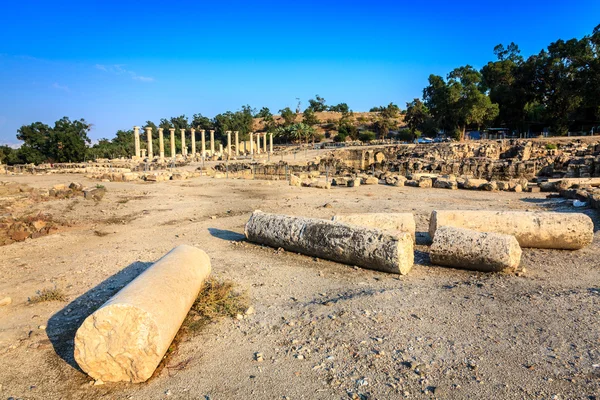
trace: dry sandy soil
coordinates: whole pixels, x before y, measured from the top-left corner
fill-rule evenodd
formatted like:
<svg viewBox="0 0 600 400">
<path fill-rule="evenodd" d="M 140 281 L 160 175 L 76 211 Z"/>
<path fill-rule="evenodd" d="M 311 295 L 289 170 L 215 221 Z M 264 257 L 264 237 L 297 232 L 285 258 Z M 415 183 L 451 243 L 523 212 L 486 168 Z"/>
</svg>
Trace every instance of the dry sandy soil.
<svg viewBox="0 0 600 400">
<path fill-rule="evenodd" d="M 130 183 L 104 183 L 109 193 L 98 203 L 81 199 L 56 200 L 32 206 L 71 223 L 71 227 L 56 234 L 0 247 L 0 297 L 11 296 L 14 303 L 0 308 L 0 398 L 45 399 L 387 399 L 405 398 L 550 399 L 596 399 L 600 393 L 600 234 L 590 247 L 576 251 L 524 249 L 521 265 L 527 269 L 523 276 L 472 272 L 433 266 L 429 262 L 426 231 L 429 213 L 436 208 L 540 210 L 575 210 L 560 200 L 546 200 L 544 194 L 474 192 L 378 186 L 324 190 L 286 186 L 285 182 L 219 180 L 203 178 L 154 184 Z M 74 364 L 72 342 L 75 330 L 88 314 L 174 246 L 181 244 L 196 245 L 211 256 L 215 276 L 232 280 L 248 291 L 256 312 L 241 320 L 225 319 L 211 324 L 195 336 L 186 337 L 163 369 L 145 384 L 106 384 L 97 386 Z M 255 245 L 244 241 L 243 226 L 253 210 L 328 218 L 337 213 L 362 212 L 415 212 L 419 232 L 415 266 L 407 277 L 375 272 Z M 73 181 L 96 185 L 78 175 L 3 177 L 42 188 Z M 28 304 L 38 290 L 55 287 L 65 290 L 70 300 Z M 598 227 L 597 212 L 584 209 Z M 256 352 L 264 354 L 262 363 L 254 360 Z"/>
</svg>

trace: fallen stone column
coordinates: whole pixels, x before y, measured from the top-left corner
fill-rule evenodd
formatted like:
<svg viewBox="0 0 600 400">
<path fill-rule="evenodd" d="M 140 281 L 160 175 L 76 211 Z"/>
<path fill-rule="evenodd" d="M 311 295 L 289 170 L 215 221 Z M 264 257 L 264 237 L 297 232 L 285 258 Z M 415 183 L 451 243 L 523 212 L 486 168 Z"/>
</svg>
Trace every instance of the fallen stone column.
<svg viewBox="0 0 600 400">
<path fill-rule="evenodd" d="M 592 242 L 594 234 L 592 220 L 587 215 L 579 213 L 533 212 L 505 211 L 441 210 L 432 211 L 430 220 L 429 233 L 433 239 L 437 229 L 442 226 L 450 226 L 470 229 L 482 232 L 493 232 L 511 235 L 515 236 L 521 247 L 560 249 L 580 249 L 588 245 Z"/>
<path fill-rule="evenodd" d="M 204 251 L 191 246 L 182 245 L 173 249 L 111 298 L 95 312 L 87 317 L 76 333 L 74 356 L 79 366 L 94 379 L 109 382 L 125 381 L 134 382 L 143 382 L 150 378 L 169 347 L 197 296 L 205 280 L 211 272 L 210 259 Z"/>
<path fill-rule="evenodd" d="M 518 242 L 514 236 L 490 232 L 480 232 L 472 230 L 447 226 L 442 226 L 436 231 L 434 239 L 430 249 L 430 259 L 433 264 L 487 272 L 496 272 L 506 270 L 515 270 L 519 265 L 522 252 Z"/>
<path fill-rule="evenodd" d="M 281 247 L 287 250 L 343 263 L 386 272 L 407 274 L 413 266 L 414 258 L 412 237 L 408 233 L 394 234 L 376 229 L 344 224 L 327 220 L 272 214 L 255 211 L 245 227 L 245 234 L 248 240 L 277 248 Z"/>
<path fill-rule="evenodd" d="M 340 222 L 353 225 L 357 225 L 395 232 L 405 232 L 410 234 L 414 243 L 415 237 L 416 226 L 414 217 L 412 213 L 365 213 L 363 214 L 336 215 L 332 218 L 332 221 Z"/>
</svg>

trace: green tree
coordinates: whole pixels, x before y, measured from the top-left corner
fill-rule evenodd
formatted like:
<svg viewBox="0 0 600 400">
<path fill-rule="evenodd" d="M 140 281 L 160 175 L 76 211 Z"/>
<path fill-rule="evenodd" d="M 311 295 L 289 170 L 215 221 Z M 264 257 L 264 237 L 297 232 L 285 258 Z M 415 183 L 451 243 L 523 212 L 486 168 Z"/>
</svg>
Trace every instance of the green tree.
<svg viewBox="0 0 600 400">
<path fill-rule="evenodd" d="M 288 107 L 285 108 L 278 111 L 284 120 L 284 126 L 288 126 L 294 123 L 297 115 Z"/>
<path fill-rule="evenodd" d="M 421 100 L 416 97 L 412 102 L 408 102 L 407 105 L 405 118 L 404 120 L 409 128 L 414 137 L 416 137 L 416 131 L 422 131 L 425 124 L 431 117 L 427 108 Z"/>
<path fill-rule="evenodd" d="M 498 104 L 493 104 L 488 96 L 480 90 L 481 74 L 470 66 L 466 66 L 454 69 L 448 76 L 446 81 L 439 76 L 430 75 L 429 84 L 424 90 L 423 95 L 426 105 L 436 120 L 445 128 L 454 131 L 457 139 L 463 141 L 467 126 L 472 125 L 480 126 L 490 122 L 499 114 Z"/>
<path fill-rule="evenodd" d="M 339 112 L 345 114 L 345 113 L 349 113 L 350 109 L 348 105 L 345 103 L 339 103 L 339 104 L 332 106 L 329 107 L 328 110 L 334 112 Z"/>
<path fill-rule="evenodd" d="M 48 143 L 48 154 L 51 160 L 58 162 L 80 162 L 84 160 L 86 155 L 87 145 L 91 142 L 87 134 L 91 130 L 91 126 L 83 119 L 71 121 L 68 117 L 64 117 L 56 122 L 50 133 Z"/>
<path fill-rule="evenodd" d="M 24 142 L 18 150 L 17 158 L 19 163 L 30 163 L 39 164 L 48 160 L 49 156 L 49 140 L 51 132 L 51 128 L 47 125 L 40 122 L 36 122 L 29 125 L 22 126 L 18 129 L 16 138 Z"/>
<path fill-rule="evenodd" d="M 316 95 L 314 99 L 310 99 L 309 101 L 309 105 L 308 109 L 310 109 L 315 112 L 323 112 L 327 110 L 327 106 L 325 104 L 325 100 L 324 98 L 319 96 L 320 95 Z"/>
<path fill-rule="evenodd" d="M 311 108 L 307 108 L 304 112 L 303 114 L 303 118 L 302 122 L 307 125 L 309 126 L 313 126 L 319 124 L 319 121 L 315 114 L 315 113 Z"/>
</svg>

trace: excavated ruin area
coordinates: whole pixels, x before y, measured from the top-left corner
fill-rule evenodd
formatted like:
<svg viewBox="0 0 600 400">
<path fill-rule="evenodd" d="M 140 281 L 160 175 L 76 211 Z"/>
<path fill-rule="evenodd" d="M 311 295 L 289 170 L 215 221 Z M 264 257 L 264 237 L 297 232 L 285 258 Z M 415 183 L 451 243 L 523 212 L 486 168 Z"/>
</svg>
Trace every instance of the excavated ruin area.
<svg viewBox="0 0 600 400">
<path fill-rule="evenodd" d="M 184 180 L 160 182 L 103 182 L 107 192 L 99 201 L 80 198 L 50 198 L 42 202 L 12 202 L 22 216 L 28 210 L 71 222 L 69 229 L 0 246 L 0 300 L 10 296 L 11 303 L 0 307 L 0 394 L 5 398 L 50 399 L 76 398 L 159 399 L 286 398 L 290 399 L 477 398 L 593 398 L 600 393 L 600 240 L 598 211 L 587 207 L 574 208 L 570 199 L 548 198 L 546 193 L 438 189 L 378 184 L 323 189 L 290 186 L 287 181 L 216 179 L 204 175 Z M 87 315 L 169 250 L 180 244 L 194 245 L 209 253 L 215 277 L 234 281 L 249 294 L 254 312 L 236 319 L 224 319 L 208 325 L 198 335 L 186 337 L 159 372 L 145 384 L 96 384 L 74 364 L 72 342 L 75 330 Z M 512 210 L 583 212 L 594 220 L 596 233 L 592 245 L 577 251 L 524 249 L 520 269 L 514 274 L 483 273 L 433 266 L 429 259 L 428 218 L 433 209 Z M 244 225 L 254 210 L 329 219 L 335 214 L 373 212 L 413 212 L 418 226 L 415 265 L 407 276 L 376 272 L 248 243 L 243 237 Z M 99 181 L 72 174 L 6 176 L 1 179 L 39 191 L 78 181 L 85 187 L 95 187 Z M 40 290 L 57 288 L 66 296 L 66 301 L 29 302 Z"/>
</svg>

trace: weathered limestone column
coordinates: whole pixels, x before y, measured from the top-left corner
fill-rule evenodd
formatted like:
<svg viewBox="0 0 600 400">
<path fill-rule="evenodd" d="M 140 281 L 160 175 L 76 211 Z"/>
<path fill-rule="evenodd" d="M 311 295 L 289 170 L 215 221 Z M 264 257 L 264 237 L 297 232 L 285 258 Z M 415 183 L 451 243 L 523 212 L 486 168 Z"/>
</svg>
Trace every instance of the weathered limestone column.
<svg viewBox="0 0 600 400">
<path fill-rule="evenodd" d="M 146 153 L 147 149 L 141 149 L 141 154 L 142 158 L 145 158 L 146 157 Z"/>
<path fill-rule="evenodd" d="M 263 144 L 264 152 L 266 153 L 268 152 L 267 147 L 267 134 L 265 131 L 263 138 Z"/>
<path fill-rule="evenodd" d="M 269 133 L 269 153 L 272 154 L 273 154 L 273 132 Z"/>
<path fill-rule="evenodd" d="M 260 154 L 261 152 L 261 148 L 260 133 L 258 132 L 256 133 L 257 143 L 256 142 L 257 146 L 256 154 Z"/>
<path fill-rule="evenodd" d="M 170 133 L 170 156 L 174 159 L 176 155 L 175 150 L 176 152 L 175 141 L 175 128 L 171 128 L 169 129 Z"/>
<path fill-rule="evenodd" d="M 196 143 L 195 134 L 195 130 L 193 127 L 191 130 L 191 149 L 192 157 L 195 157 L 196 155 Z"/>
<path fill-rule="evenodd" d="M 223 144 L 221 142 L 219 145 L 219 152 L 222 157 L 224 154 L 223 148 Z"/>
<path fill-rule="evenodd" d="M 235 153 L 236 157 L 239 156 L 240 152 L 239 151 L 239 132 L 237 131 L 234 132 L 235 136 Z"/>
<path fill-rule="evenodd" d="M 413 266 L 414 258 L 412 237 L 408 233 L 394 234 L 381 230 L 346 224 L 325 220 L 264 213 L 260 211 L 255 211 L 245 227 L 245 234 L 248 240 L 276 248 L 282 247 L 287 250 L 321 258 L 381 271 L 404 274 L 408 273 Z"/>
<path fill-rule="evenodd" d="M 461 210 L 437 210 L 432 212 L 430 220 L 429 233 L 433 239 L 438 228 L 442 226 L 450 226 L 470 229 L 482 232 L 495 232 L 515 236 L 521 247 L 564 249 L 580 249 L 590 244 L 594 237 L 593 223 L 590 217 L 581 213 L 530 212 L 508 211 L 483 211 Z"/>
<path fill-rule="evenodd" d="M 146 127 L 145 130 L 146 130 L 147 140 L 147 148 L 148 156 L 151 160 L 153 157 L 153 152 L 152 133 L 152 128 L 150 127 Z"/>
<path fill-rule="evenodd" d="M 250 132 L 250 155 L 252 156 L 254 153 L 254 141 L 253 132 Z"/>
<path fill-rule="evenodd" d="M 173 249 L 117 293 L 100 308 L 86 318 L 76 333 L 74 355 L 76 361 L 81 368 L 94 379 L 109 382 L 143 382 L 150 378 L 166 352 L 195 300 L 204 282 L 208 277 L 211 271 L 210 259 L 204 251 L 188 245 L 182 245 Z"/>
<path fill-rule="evenodd" d="M 164 159 L 165 154 L 164 149 L 164 139 L 163 128 L 158 128 L 159 138 L 159 155 L 161 160 Z"/>
<path fill-rule="evenodd" d="M 227 149 L 228 159 L 231 158 L 232 153 L 231 148 L 231 131 L 227 131 Z"/>
<path fill-rule="evenodd" d="M 201 146 L 202 148 L 201 152 L 201 156 L 205 158 L 206 156 L 205 136 L 205 130 L 200 130 L 201 138 Z"/>
<path fill-rule="evenodd" d="M 180 127 L 181 137 L 181 155 L 183 156 L 187 155 L 187 148 L 185 142 L 185 129 L 181 128 Z"/>
<path fill-rule="evenodd" d="M 215 152 L 215 148 L 214 133 L 215 132 L 214 130 L 210 130 L 210 143 L 211 157 L 214 156 Z"/>
<path fill-rule="evenodd" d="M 133 128 L 134 132 L 134 137 L 135 155 L 138 159 L 139 158 L 141 157 L 141 153 L 140 148 L 141 150 L 140 141 L 139 128 L 138 126 L 134 126 Z"/>
<path fill-rule="evenodd" d="M 415 242 L 415 237 L 416 225 L 413 213 L 366 213 L 364 214 L 358 214 L 336 215 L 331 219 L 334 221 L 354 225 L 358 225 L 373 228 L 385 230 L 393 232 L 404 232 L 409 233 Z"/>
<path fill-rule="evenodd" d="M 519 267 L 522 251 L 515 236 L 489 232 L 479 232 L 472 230 L 447 226 L 442 226 L 436 231 L 434 239 L 430 249 L 430 259 L 433 264 L 489 272 L 508 270 L 513 270 Z"/>
</svg>

